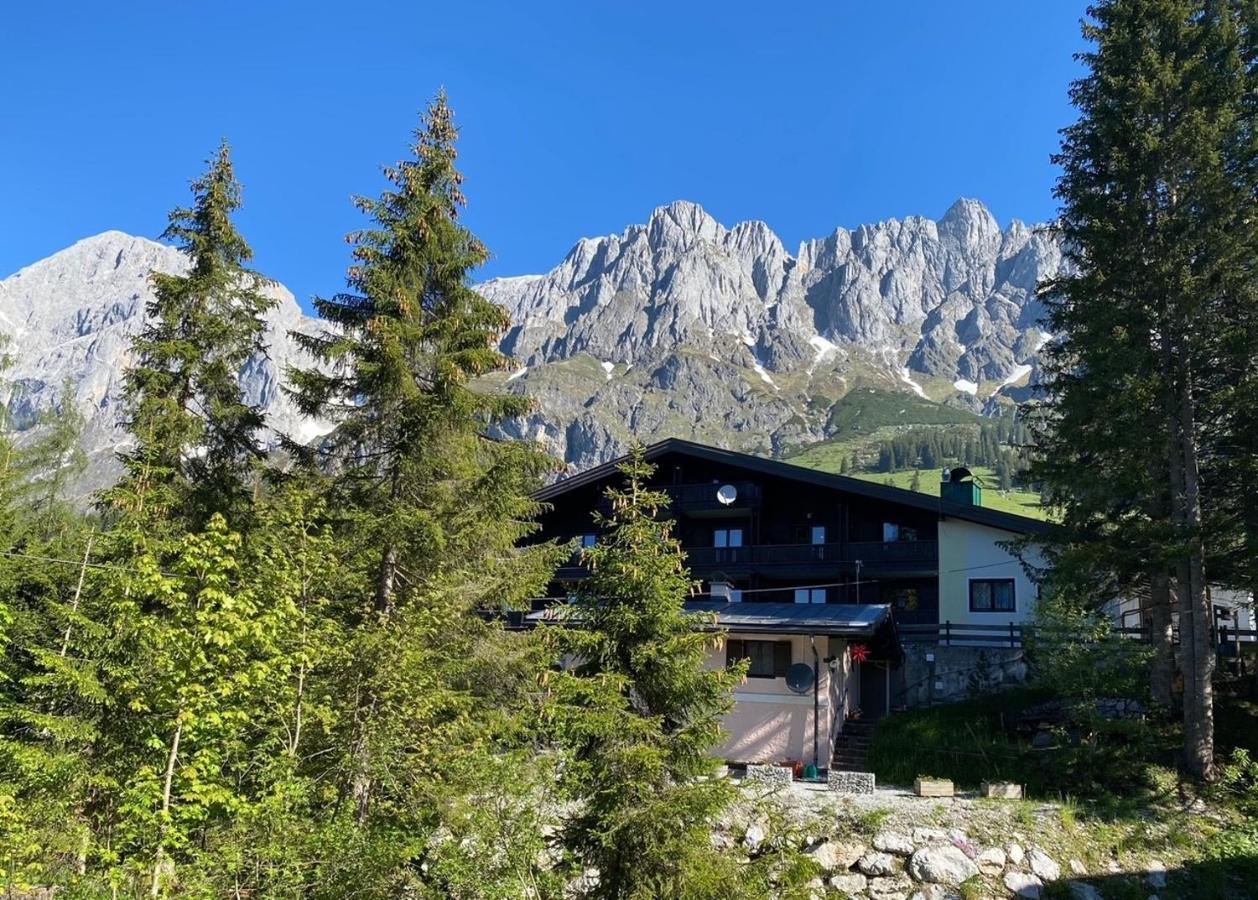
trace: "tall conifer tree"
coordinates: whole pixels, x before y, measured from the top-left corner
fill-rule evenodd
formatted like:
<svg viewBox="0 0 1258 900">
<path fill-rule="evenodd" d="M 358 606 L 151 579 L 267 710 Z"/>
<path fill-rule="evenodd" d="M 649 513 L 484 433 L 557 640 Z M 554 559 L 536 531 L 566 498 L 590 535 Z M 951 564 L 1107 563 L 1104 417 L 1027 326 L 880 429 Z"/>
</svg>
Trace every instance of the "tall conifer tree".
<svg viewBox="0 0 1258 900">
<path fill-rule="evenodd" d="M 537 506 L 528 496 L 551 461 L 529 446 L 491 439 L 486 432 L 497 418 L 525 411 L 527 400 L 480 392 L 472 379 L 508 365 L 496 346 L 509 323 L 505 313 L 471 288 L 470 273 L 488 258 L 483 244 L 458 220 L 465 201 L 455 163 L 457 130 L 444 92 L 428 105 L 408 159 L 384 169 L 389 186 L 379 197 L 355 200 L 372 225 L 350 236 L 354 260 L 348 274 L 349 291 L 314 303 L 331 327 L 315 337 L 294 336 L 323 366 L 289 373 L 294 395 L 303 413 L 332 419 L 337 426 L 316 451 L 293 447 L 304 456 L 322 455 L 336 473 L 333 505 L 356 552 L 345 564 L 359 568 L 371 585 L 370 597 L 353 619 L 354 668 L 341 716 L 345 757 L 338 771 L 357 825 L 371 833 L 405 826 L 420 844 L 433 825 L 432 806 L 449 747 L 493 742 L 502 708 L 485 696 L 478 676 L 479 650 L 498 630 L 476 613 L 481 607 L 501 608 L 542 592 L 559 553 L 550 545 L 524 550 L 515 545 L 532 530 Z M 393 842 L 389 851 L 401 861 L 421 851 Z"/>
<path fill-rule="evenodd" d="M 173 210 L 162 239 L 174 242 L 189 260 L 186 274 L 152 273 L 155 298 L 148 304 L 146 328 L 132 341 L 136 362 L 126 373 L 126 397 L 131 409 L 128 427 L 137 445 L 122 456 L 126 474 L 122 482 L 106 494 L 107 503 L 154 524 L 175 517 L 196 528 L 205 524 L 214 512 L 235 513 L 246 491 L 249 472 L 262 456 L 257 433 L 264 423 L 260 409 L 246 400 L 238 382 L 239 370 L 251 356 L 264 352 L 265 315 L 275 302 L 263 292 L 268 280 L 246 267 L 253 253 L 231 220 L 243 201 L 226 141 L 209 162 L 209 171 L 192 183 L 193 206 Z"/>
<path fill-rule="evenodd" d="M 1212 704 L 1212 619 L 1206 576 L 1214 548 L 1206 543 L 1207 527 L 1223 487 L 1216 451 L 1227 430 L 1214 428 L 1225 337 L 1252 289 L 1252 260 L 1257 252 L 1251 85 L 1244 52 L 1250 4 L 1237 0 L 1110 0 L 1093 5 L 1084 33 L 1095 46 L 1082 56 L 1090 71 L 1071 88 L 1081 119 L 1064 131 L 1057 196 L 1064 202 L 1060 227 L 1072 269 L 1048 287 L 1049 328 L 1060 337 L 1049 349 L 1052 437 L 1037 470 L 1064 505 L 1079 548 L 1104 562 L 1120 579 L 1138 577 L 1127 560 L 1137 560 L 1151 599 L 1159 639 L 1169 634 L 1171 589 L 1179 619 L 1181 665 L 1184 673 L 1185 763 L 1190 772 L 1208 777 L 1213 771 Z M 1163 648 L 1160 682 L 1164 690 L 1167 655 Z"/>
</svg>

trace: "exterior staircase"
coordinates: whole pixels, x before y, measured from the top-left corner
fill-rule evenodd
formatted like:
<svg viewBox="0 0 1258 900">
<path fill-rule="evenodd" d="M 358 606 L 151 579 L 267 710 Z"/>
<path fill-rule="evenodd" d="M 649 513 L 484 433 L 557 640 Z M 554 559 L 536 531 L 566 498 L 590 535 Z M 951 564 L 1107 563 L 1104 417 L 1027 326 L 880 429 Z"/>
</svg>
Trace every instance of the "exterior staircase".
<svg viewBox="0 0 1258 900">
<path fill-rule="evenodd" d="M 875 722 L 855 720 L 845 722 L 842 730 L 836 739 L 831 771 L 841 771 L 868 772 L 867 757 L 871 745 Z"/>
</svg>

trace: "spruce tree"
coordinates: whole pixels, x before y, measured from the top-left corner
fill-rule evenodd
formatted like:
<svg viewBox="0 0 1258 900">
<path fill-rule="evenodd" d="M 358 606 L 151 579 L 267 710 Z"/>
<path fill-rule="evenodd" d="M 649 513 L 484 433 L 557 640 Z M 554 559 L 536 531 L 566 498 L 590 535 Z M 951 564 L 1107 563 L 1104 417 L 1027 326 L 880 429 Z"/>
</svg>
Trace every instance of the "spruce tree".
<svg viewBox="0 0 1258 900">
<path fill-rule="evenodd" d="M 145 516 L 152 527 L 177 518 L 197 530 L 216 512 L 234 515 L 248 495 L 248 476 L 262 456 L 257 433 L 264 423 L 260 409 L 246 400 L 238 382 L 239 371 L 250 357 L 264 352 L 265 314 L 275 303 L 263 292 L 268 280 L 246 267 L 253 253 L 231 220 L 243 201 L 226 141 L 209 162 L 208 171 L 192 183 L 193 204 L 173 210 L 162 239 L 174 242 L 189 260 L 186 274 L 152 273 L 154 299 L 148 304 L 145 328 L 131 343 L 137 361 L 125 374 L 125 392 L 130 411 L 128 428 L 137 445 L 122 456 L 126 477 L 105 495 L 106 504 L 128 514 Z"/>
<path fill-rule="evenodd" d="M 1048 348 L 1050 433 L 1034 472 L 1065 507 L 1071 538 L 1067 552 L 1090 553 L 1105 563 L 1100 573 L 1119 589 L 1143 583 L 1154 604 L 1156 633 L 1169 634 L 1171 590 L 1178 613 L 1184 680 L 1185 764 L 1191 773 L 1209 778 L 1213 769 L 1211 612 L 1206 584 L 1214 548 L 1206 544 L 1207 528 L 1218 506 L 1212 498 L 1228 493 L 1217 459 L 1230 429 L 1215 426 L 1226 337 L 1251 296 L 1250 262 L 1258 251 L 1258 227 L 1251 216 L 1255 186 L 1251 86 L 1244 49 L 1249 22 L 1248 3 L 1196 0 L 1109 0 L 1092 6 L 1084 31 L 1094 47 L 1081 56 L 1089 72 L 1071 88 L 1081 119 L 1064 131 L 1057 196 L 1064 202 L 1060 228 L 1070 265 L 1069 273 L 1048 286 L 1049 329 L 1060 338 Z"/>
<path fill-rule="evenodd" d="M 557 636 L 561 653 L 580 662 L 551 679 L 558 735 L 573 756 L 563 778 L 568 790 L 585 802 L 564 831 L 564 842 L 582 866 L 598 868 L 598 877 L 587 896 L 606 898 L 738 896 L 737 865 L 712 848 L 709 837 L 710 824 L 734 798 L 728 781 L 710 778 L 717 762 L 710 756 L 721 735 L 720 717 L 732 707 L 732 690 L 742 673 L 704 665 L 724 638 L 705 617 L 684 612 L 683 603 L 694 588 L 671 523 L 660 515 L 668 497 L 646 487 L 652 470 L 639 448 L 621 468 L 625 485 L 607 490 L 611 513 L 597 521 L 602 533 L 596 545 L 583 552 L 591 576 L 584 580 Z"/>
<path fill-rule="evenodd" d="M 496 419 L 525 411 L 526 399 L 479 391 L 473 379 L 509 364 L 496 347 L 509 322 L 505 314 L 471 288 L 470 273 L 487 259 L 484 245 L 460 222 L 463 178 L 455 166 L 457 129 L 444 92 L 431 102 L 414 137 L 411 157 L 383 170 L 390 186 L 378 197 L 355 200 L 372 224 L 351 236 L 354 262 L 348 272 L 349 291 L 314 303 L 330 327 L 317 336 L 293 335 L 324 366 L 288 373 L 301 411 L 335 421 L 335 430 L 315 449 L 292 446 L 293 451 L 334 471 L 332 501 L 347 554 L 342 563 L 371 588 L 347 620 L 354 664 L 338 696 L 336 777 L 354 819 L 356 840 L 382 839 L 388 852 L 370 861 L 347 844 L 341 863 L 406 867 L 423 849 L 441 818 L 434 812 L 444 780 L 455 777 L 449 748 L 491 745 L 510 729 L 508 710 L 521 704 L 492 694 L 482 652 L 501 630 L 479 612 L 500 609 L 541 593 L 560 557 L 551 544 L 522 550 L 516 545 L 532 531 L 537 504 L 528 497 L 552 462 L 530 446 L 492 439 L 487 432 Z M 411 844 L 391 839 L 399 828 L 411 834 Z"/>
</svg>

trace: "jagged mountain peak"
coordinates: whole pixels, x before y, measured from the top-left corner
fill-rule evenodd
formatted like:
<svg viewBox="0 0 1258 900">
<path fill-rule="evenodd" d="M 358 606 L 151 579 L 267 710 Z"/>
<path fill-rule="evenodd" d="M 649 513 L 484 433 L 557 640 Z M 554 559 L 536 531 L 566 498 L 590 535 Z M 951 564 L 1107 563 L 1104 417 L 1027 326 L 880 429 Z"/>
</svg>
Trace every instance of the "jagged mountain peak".
<svg viewBox="0 0 1258 900">
<path fill-rule="evenodd" d="M 122 377 L 131 360 L 130 339 L 142 326 L 152 291 L 150 275 L 154 271 L 177 273 L 187 270 L 187 258 L 175 247 L 112 229 L 83 239 L 0 281 L 0 330 L 12 339 L 13 365 L 6 374 L 4 398 L 21 437 L 35 427 L 41 412 L 63 401 L 66 383 L 86 421 L 85 441 L 92 461 L 83 491 L 104 485 L 116 471 L 115 450 L 129 440 L 122 428 Z M 324 424 L 303 419 L 280 389 L 282 371 L 289 364 L 310 365 L 289 334 L 290 330 L 311 331 L 316 323 L 304 315 L 290 292 L 278 283 L 264 289 L 277 301 L 268 318 L 269 354 L 248 360 L 239 376 L 248 398 L 262 407 L 271 430 L 306 439 L 327 429 Z"/>
<path fill-rule="evenodd" d="M 556 268 L 541 276 L 488 281 L 481 290 L 508 309 L 514 324 L 502 347 L 521 363 L 510 389 L 542 391 L 541 412 L 519 427 L 518 434 L 541 435 L 570 460 L 595 461 L 624 448 L 631 435 L 645 439 L 664 436 L 663 423 L 694 420 L 696 437 L 713 425 L 766 432 L 749 445 L 770 452 L 786 443 L 826 437 L 826 416 L 815 395 L 840 396 L 859 378 L 873 377 L 885 386 L 976 410 L 995 407 L 995 396 L 1024 384 L 1039 346 L 1037 284 L 1061 266 L 1061 254 L 1052 236 L 1016 221 L 1005 230 L 978 199 L 961 198 L 938 219 L 913 215 L 835 231 L 823 238 L 803 241 L 793 257 L 766 223 L 751 220 L 727 228 L 697 204 L 682 200 L 654 209 L 645 224 L 630 226 L 620 235 L 583 239 Z M 597 362 L 585 387 L 567 381 L 591 357 Z M 564 391 L 548 388 L 551 368 L 565 366 Z"/>
</svg>

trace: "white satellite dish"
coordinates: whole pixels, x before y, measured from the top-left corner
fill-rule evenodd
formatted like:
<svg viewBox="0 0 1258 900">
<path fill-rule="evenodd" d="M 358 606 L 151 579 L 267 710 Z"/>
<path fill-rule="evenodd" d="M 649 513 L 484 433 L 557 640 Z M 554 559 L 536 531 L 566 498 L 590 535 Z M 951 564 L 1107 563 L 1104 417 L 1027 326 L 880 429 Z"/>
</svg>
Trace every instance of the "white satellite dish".
<svg viewBox="0 0 1258 900">
<path fill-rule="evenodd" d="M 717 498 L 720 503 L 725 506 L 730 506 L 737 498 L 737 490 L 733 485 L 725 484 L 720 487 L 717 491 Z"/>
</svg>

